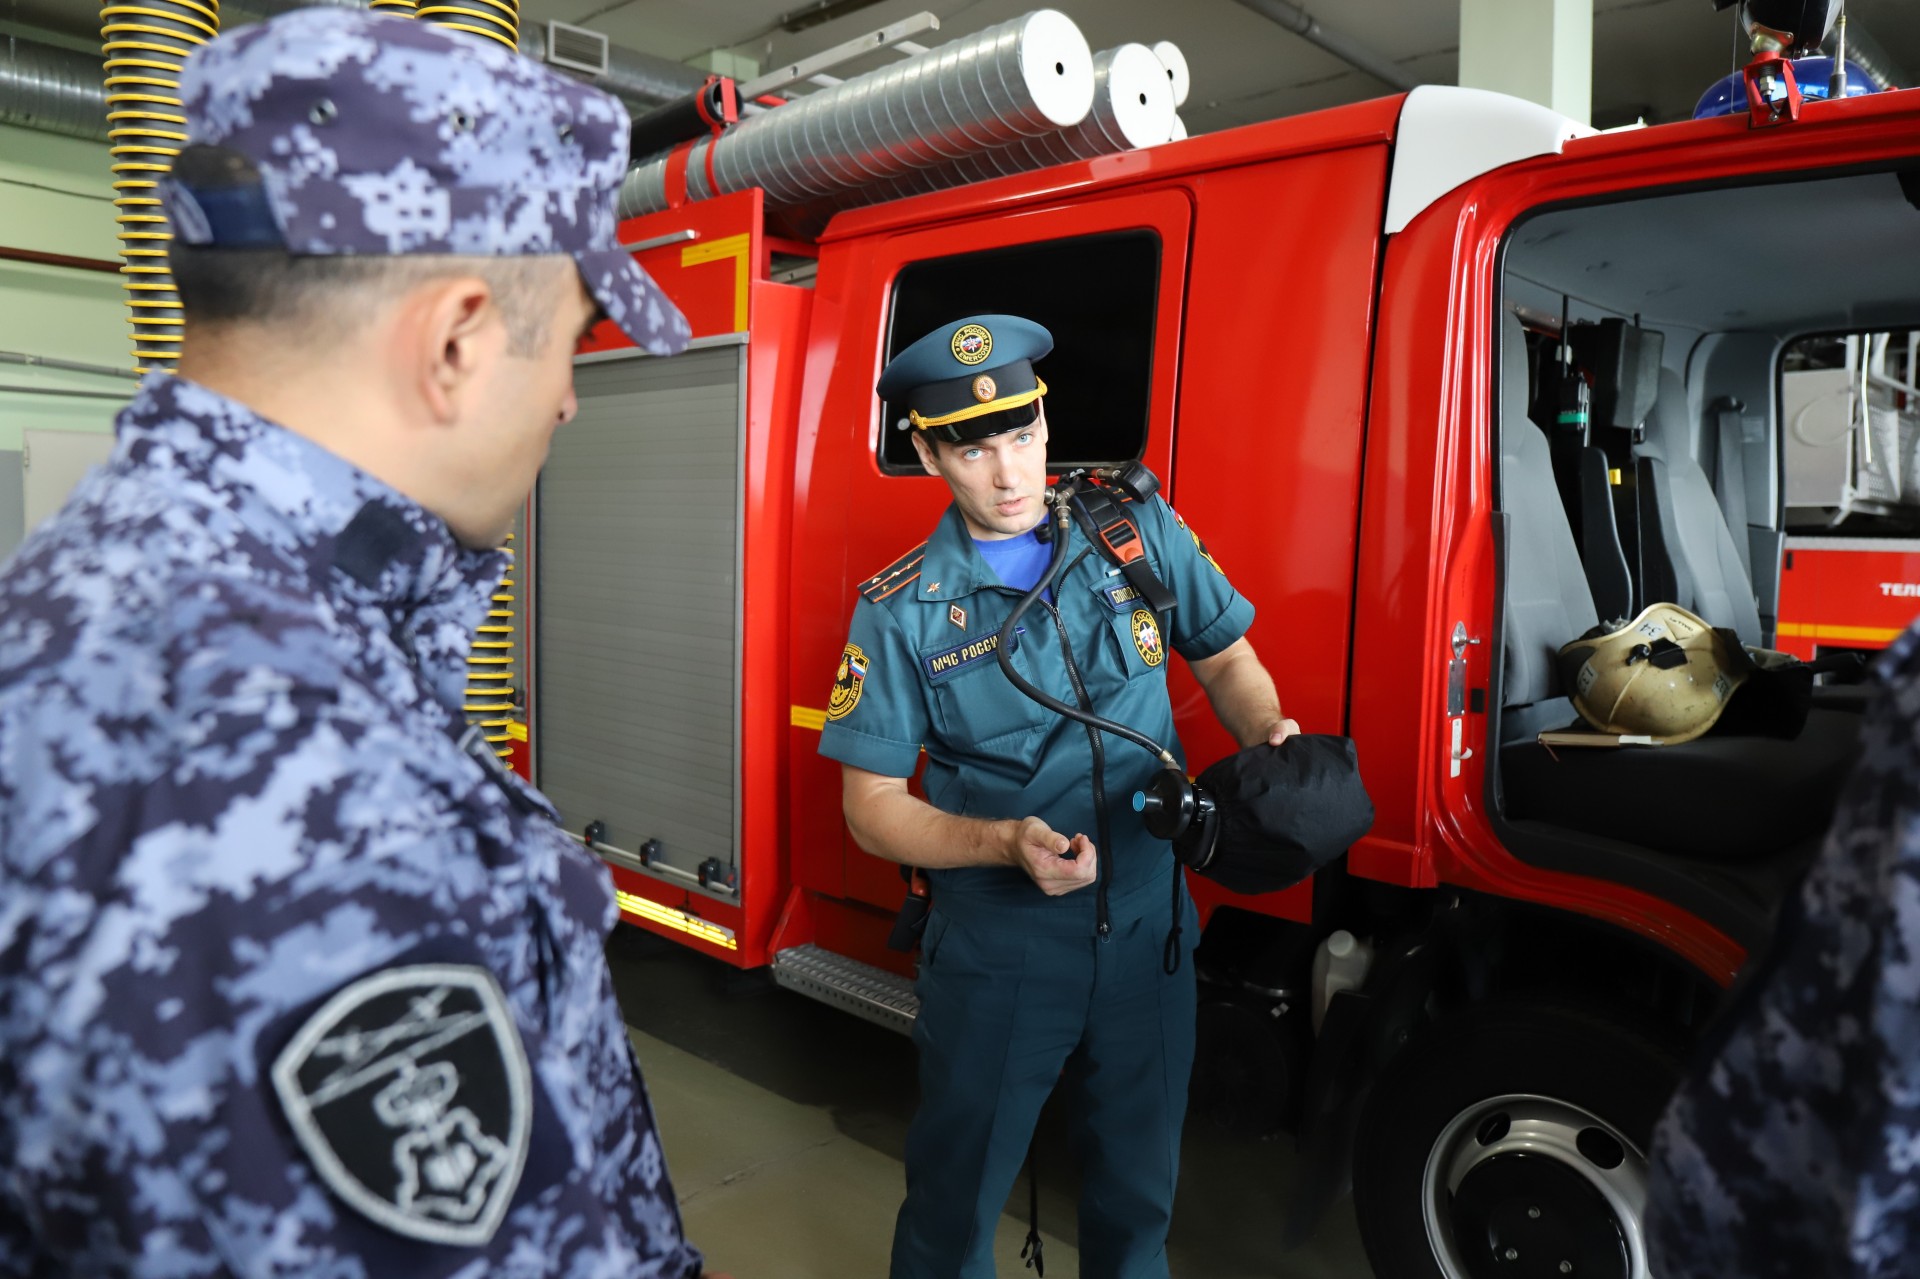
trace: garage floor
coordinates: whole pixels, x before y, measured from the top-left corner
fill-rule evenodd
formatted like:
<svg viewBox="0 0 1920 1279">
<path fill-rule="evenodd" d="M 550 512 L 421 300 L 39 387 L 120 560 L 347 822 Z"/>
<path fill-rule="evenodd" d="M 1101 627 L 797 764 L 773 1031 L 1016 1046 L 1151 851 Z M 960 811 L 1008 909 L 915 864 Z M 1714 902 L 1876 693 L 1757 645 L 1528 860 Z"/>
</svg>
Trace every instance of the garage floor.
<svg viewBox="0 0 1920 1279">
<path fill-rule="evenodd" d="M 903 1190 L 901 1151 L 915 1101 L 913 1049 L 905 1037 L 771 985 L 762 974 L 743 974 L 635 929 L 622 927 L 609 950 L 616 986 L 654 1102 L 690 1237 L 707 1253 L 711 1267 L 741 1279 L 838 1279 L 885 1275 L 893 1221 Z M 1337 1204 L 1305 1247 L 1283 1254 L 1276 1242 L 1295 1173 L 1291 1138 L 1264 1142 L 1232 1136 L 1198 1120 L 1187 1129 L 1171 1247 L 1173 1271 L 1184 1279 L 1363 1279 L 1370 1274 L 1347 1199 Z M 1074 1248 L 1076 1176 L 1060 1116 L 1049 1111 L 1042 1121 L 1040 1208 L 1048 1279 L 1073 1279 L 1079 1272 Z M 1002 1220 L 997 1255 L 1003 1277 L 1029 1275 L 1019 1260 L 1027 1193 L 1023 1177 Z"/>
</svg>

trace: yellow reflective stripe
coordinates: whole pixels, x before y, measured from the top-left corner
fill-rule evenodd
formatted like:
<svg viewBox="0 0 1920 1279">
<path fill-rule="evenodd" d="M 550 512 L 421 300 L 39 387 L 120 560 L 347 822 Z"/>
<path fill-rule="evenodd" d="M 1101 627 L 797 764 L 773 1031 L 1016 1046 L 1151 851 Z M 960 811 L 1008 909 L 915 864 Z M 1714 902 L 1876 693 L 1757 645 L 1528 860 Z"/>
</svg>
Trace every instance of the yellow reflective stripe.
<svg viewBox="0 0 1920 1279">
<path fill-rule="evenodd" d="M 1816 639 L 1862 641 L 1884 644 L 1891 642 L 1903 633 L 1902 628 L 1882 628 L 1791 623 L 1782 622 L 1777 625 L 1778 635 Z"/>
<path fill-rule="evenodd" d="M 681 252 L 681 267 L 686 267 L 731 258 L 734 262 L 735 277 L 734 302 L 734 331 L 742 332 L 747 329 L 751 264 L 749 260 L 751 249 L 751 233 L 740 234 L 686 247 Z"/>
<path fill-rule="evenodd" d="M 823 730 L 826 722 L 826 710 L 795 705 L 790 708 L 790 722 L 792 726 L 817 731 Z"/>
<path fill-rule="evenodd" d="M 623 890 L 616 890 L 616 902 L 621 910 L 645 920 L 683 932 L 729 950 L 738 950 L 738 943 L 732 930 L 685 912 Z"/>
<path fill-rule="evenodd" d="M 1041 398 L 1046 392 L 1044 381 L 1036 377 L 1037 386 L 1034 390 L 967 407 L 949 414 L 927 417 L 910 410 L 909 419 L 916 428 L 923 429 L 945 425 L 1023 406 Z"/>
</svg>

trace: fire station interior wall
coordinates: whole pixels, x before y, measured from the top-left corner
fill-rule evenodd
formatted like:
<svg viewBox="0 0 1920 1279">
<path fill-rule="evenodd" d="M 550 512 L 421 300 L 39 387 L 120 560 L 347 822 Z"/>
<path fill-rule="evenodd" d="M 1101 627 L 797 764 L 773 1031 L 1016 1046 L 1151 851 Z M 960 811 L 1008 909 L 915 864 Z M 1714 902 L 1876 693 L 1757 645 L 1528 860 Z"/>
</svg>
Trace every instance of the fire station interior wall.
<svg viewBox="0 0 1920 1279">
<path fill-rule="evenodd" d="M 24 489 L 20 450 L 0 450 L 0 561 L 10 556 L 23 538 L 25 525 Z"/>
<path fill-rule="evenodd" d="M 103 144 L 0 125 L 0 246 L 105 260 L 117 260 L 108 148 Z M 123 289 L 118 275 L 0 259 L 0 350 L 131 369 Z M 109 399 L 34 394 L 23 390 L 0 390 L 0 555 L 10 552 L 26 528 L 20 503 L 26 480 L 21 471 L 24 433 L 29 430 L 107 433 L 119 408 L 136 386 L 132 381 L 7 363 L 0 365 L 0 386 L 108 393 Z"/>
<path fill-rule="evenodd" d="M 575 374 L 580 414 L 558 432 L 539 484 L 532 559 L 534 625 L 531 715 L 536 781 L 558 807 L 566 828 L 577 833 L 593 820 L 606 823 L 605 844 L 631 853 L 657 838 L 665 864 L 691 872 L 710 857 L 734 865 L 737 811 L 740 464 L 745 347 L 729 345 L 662 359 L 638 357 L 582 365 Z"/>
<path fill-rule="evenodd" d="M 0 125 L 0 245 L 101 260 L 118 260 L 108 149 L 102 144 Z M 132 368 L 123 289 L 118 275 L 0 260 L 0 349 L 128 369 Z M 0 449 L 18 450 L 25 428 L 108 431 L 119 406 L 114 401 L 27 395 L 0 391 Z M 132 382 L 16 365 L 0 365 L 0 382 L 51 388 L 130 393 Z"/>
</svg>

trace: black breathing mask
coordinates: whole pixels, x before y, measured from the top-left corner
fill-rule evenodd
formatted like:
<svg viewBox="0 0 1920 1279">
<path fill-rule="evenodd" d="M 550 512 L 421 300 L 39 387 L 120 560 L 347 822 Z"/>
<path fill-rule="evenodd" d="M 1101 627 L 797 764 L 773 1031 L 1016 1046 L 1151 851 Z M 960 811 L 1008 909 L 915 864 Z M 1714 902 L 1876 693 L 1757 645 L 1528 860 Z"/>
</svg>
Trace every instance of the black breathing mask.
<svg viewBox="0 0 1920 1279">
<path fill-rule="evenodd" d="M 1191 782 L 1178 770 L 1162 771 L 1145 791 L 1134 793 L 1133 804 L 1151 834 L 1170 841 L 1178 862 L 1237 893 L 1254 895 L 1289 889 L 1342 854 L 1371 828 L 1375 813 L 1360 776 L 1354 742 L 1342 736 L 1296 734 L 1277 746 L 1262 743 L 1217 761 Z"/>
</svg>

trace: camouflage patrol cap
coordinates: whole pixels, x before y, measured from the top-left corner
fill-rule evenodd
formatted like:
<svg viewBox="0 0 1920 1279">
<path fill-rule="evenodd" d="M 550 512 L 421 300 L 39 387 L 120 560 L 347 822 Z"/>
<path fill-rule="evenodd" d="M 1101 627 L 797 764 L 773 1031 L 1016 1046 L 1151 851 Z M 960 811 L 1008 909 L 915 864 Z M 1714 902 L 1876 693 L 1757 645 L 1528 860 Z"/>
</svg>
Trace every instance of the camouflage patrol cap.
<svg viewBox="0 0 1920 1279">
<path fill-rule="evenodd" d="M 187 244 L 221 247 L 280 245 L 296 256 L 434 254 L 493 256 L 569 254 L 601 309 L 638 345 L 656 354 L 677 354 L 691 337 L 684 316 L 616 240 L 616 199 L 628 158 L 629 116 L 617 98 L 551 72 L 501 45 L 415 20 L 337 7 L 299 9 L 221 37 L 189 58 L 180 81 L 190 145 L 216 146 L 249 160 L 261 175 L 258 187 L 212 191 L 165 179 L 161 193 L 176 235 Z"/>
</svg>

